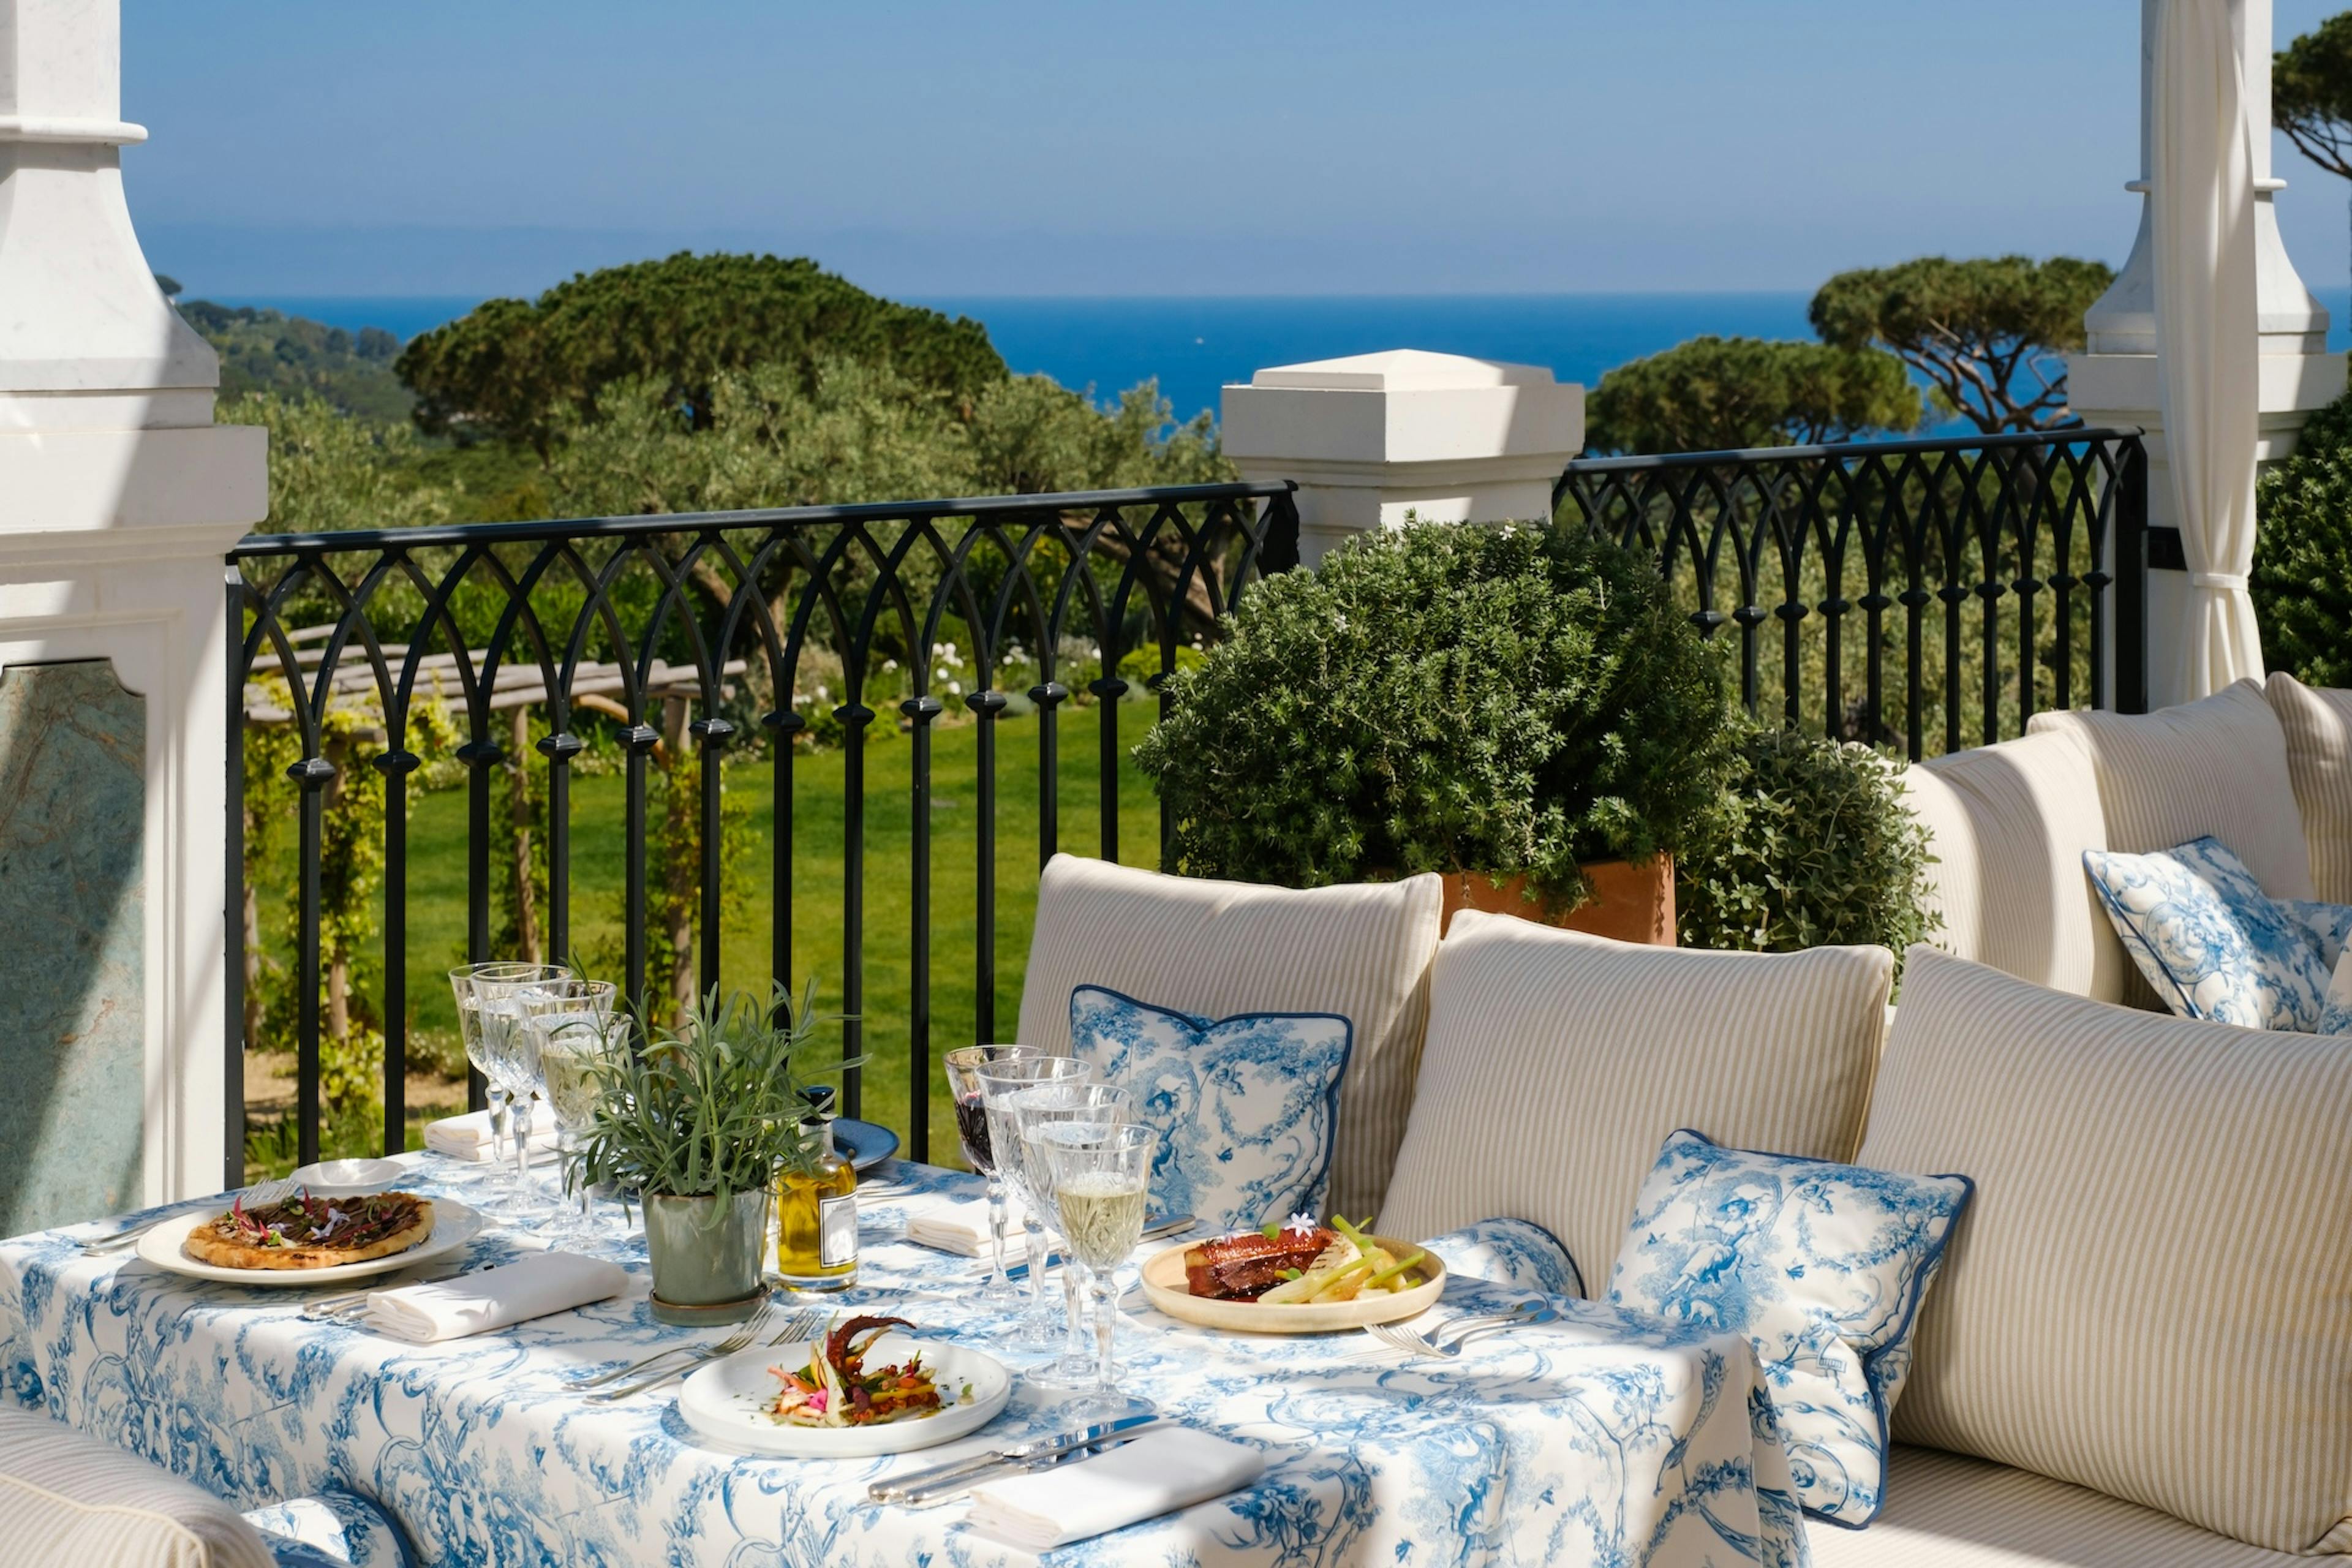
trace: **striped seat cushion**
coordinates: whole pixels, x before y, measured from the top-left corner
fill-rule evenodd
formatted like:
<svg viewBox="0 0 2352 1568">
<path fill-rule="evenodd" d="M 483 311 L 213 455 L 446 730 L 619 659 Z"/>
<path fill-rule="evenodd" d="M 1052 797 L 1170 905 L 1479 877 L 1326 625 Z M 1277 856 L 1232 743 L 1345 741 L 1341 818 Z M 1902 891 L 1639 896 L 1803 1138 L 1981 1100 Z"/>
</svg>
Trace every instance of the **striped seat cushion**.
<svg viewBox="0 0 2352 1568">
<path fill-rule="evenodd" d="M 258 1532 L 232 1507 L 141 1458 L 35 1412 L 0 1408 L 0 1563 L 95 1568 L 273 1568 L 274 1555 Z"/>
<path fill-rule="evenodd" d="M 1058 1054 L 1070 1053 L 1072 993 L 1080 986 L 1102 986 L 1152 1005 L 1213 1018 L 1260 1012 L 1337 1014 L 1352 1025 L 1352 1047 L 1341 1088 L 1332 1168 L 1331 1204 L 1352 1218 L 1377 1212 L 1403 1130 L 1426 1016 L 1428 971 L 1438 940 L 1443 888 L 1434 874 L 1393 882 L 1297 889 L 1177 877 L 1057 854 L 1042 874 L 1018 1038 Z"/>
<path fill-rule="evenodd" d="M 1930 894 L 1925 901 L 1944 921 L 1928 940 L 1947 952 L 2060 990 L 2109 1001 L 2122 1001 L 2130 963 L 2082 867 L 2082 852 L 2107 848 L 2095 765 L 2079 733 L 2062 730 L 1964 751 L 1910 767 L 1905 775 L 1909 805 L 1927 830 L 1936 863 L 1929 868 Z"/>
<path fill-rule="evenodd" d="M 2289 775 L 2300 818 L 2317 899 L 2335 904 L 2352 904 L 2352 690 L 2308 688 L 2283 670 L 2271 674 L 2263 693 L 2280 722 L 2284 738 Z"/>
<path fill-rule="evenodd" d="M 1966 1172 L 1977 1184 L 1915 1338 L 1915 1364 L 1894 1425 L 1898 1439 L 1974 1455 L 2098 1490 L 2272 1551 L 2332 1552 L 2352 1548 L 2352 1038 L 2252 1030 L 2116 1007 L 2058 994 L 1921 946 L 1913 950 L 1859 1161 L 1889 1169 Z"/>
<path fill-rule="evenodd" d="M 1814 1568 L 2286 1568 L 2305 1559 L 2229 1540 L 2160 1512 L 2030 1472 L 1953 1454 L 1898 1446 L 1893 1452 L 1887 1501 L 1878 1518 L 1864 1531 L 1816 1527 L 1807 1532 Z"/>
<path fill-rule="evenodd" d="M 1380 1223 L 1385 1234 L 1427 1237 L 1491 1216 L 1531 1220 L 1567 1246 L 1589 1291 L 1604 1289 L 1640 1189 L 1669 1132 L 1689 1127 L 1727 1146 L 1839 1161 L 1849 1159 L 1859 1136 L 1881 1039 L 1893 958 L 1884 948 L 1838 947 L 1787 955 L 1709 952 L 1629 944 L 1464 910 L 1441 946 L 1432 982 L 1429 1032 L 1406 1135 Z"/>
</svg>

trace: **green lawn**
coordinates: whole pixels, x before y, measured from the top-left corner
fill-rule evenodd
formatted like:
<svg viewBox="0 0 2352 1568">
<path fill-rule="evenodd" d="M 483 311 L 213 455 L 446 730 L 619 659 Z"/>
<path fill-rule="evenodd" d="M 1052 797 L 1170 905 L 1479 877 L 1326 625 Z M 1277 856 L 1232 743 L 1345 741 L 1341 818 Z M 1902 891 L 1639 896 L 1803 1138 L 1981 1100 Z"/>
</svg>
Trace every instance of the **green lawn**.
<svg viewBox="0 0 2352 1568">
<path fill-rule="evenodd" d="M 906 1132 L 911 1044 L 912 843 L 911 738 L 896 734 L 867 745 L 865 841 L 864 1115 Z M 976 992 L 977 723 L 939 728 L 933 741 L 931 978 L 933 1056 L 973 1038 Z M 429 794 L 416 803 L 409 826 L 407 980 L 413 1027 L 448 1034 L 456 1022 L 446 972 L 465 956 L 467 795 L 461 788 Z M 845 755 L 838 751 L 800 754 L 794 762 L 793 984 L 816 976 L 823 1005 L 838 1006 L 843 994 Z M 998 721 L 996 1034 L 1009 1038 L 1016 1024 L 1040 863 L 1037 721 L 1009 717 Z M 624 781 L 605 776 L 577 779 L 572 789 L 572 942 L 581 952 L 619 949 L 623 889 Z M 768 763 L 749 761 L 728 769 L 727 785 L 753 803 L 742 854 L 752 869 L 751 906 L 721 932 L 721 973 L 725 984 L 765 991 L 770 981 L 772 781 Z M 1065 711 L 1059 725 L 1060 846 L 1080 855 L 1099 853 L 1099 714 L 1095 708 Z M 1157 865 L 1158 802 L 1123 753 L 1150 726 L 1151 706 L 1131 701 L 1119 711 L 1122 760 L 1118 805 L 1120 858 L 1129 864 Z M 933 1157 L 952 1155 L 953 1135 L 937 1066 L 933 1066 Z M 263 888 L 265 931 L 293 885 L 290 856 Z"/>
</svg>

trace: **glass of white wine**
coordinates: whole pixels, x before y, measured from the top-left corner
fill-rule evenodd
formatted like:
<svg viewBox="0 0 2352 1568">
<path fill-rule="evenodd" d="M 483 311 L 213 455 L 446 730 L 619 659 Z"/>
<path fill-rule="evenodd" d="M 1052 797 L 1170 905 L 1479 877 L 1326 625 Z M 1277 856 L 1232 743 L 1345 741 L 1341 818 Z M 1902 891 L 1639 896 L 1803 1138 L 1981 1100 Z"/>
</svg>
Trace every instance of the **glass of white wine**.
<svg viewBox="0 0 2352 1568">
<path fill-rule="evenodd" d="M 1029 1191 L 1024 1174 L 1019 1126 L 1013 1100 L 1022 1091 L 1055 1082 L 1092 1080 L 1093 1068 L 1072 1058 L 1048 1057 L 989 1063 L 978 1072 L 992 1149 L 1003 1151 L 996 1163 L 1013 1200 L 1023 1212 L 1030 1298 L 1028 1308 L 1009 1331 L 1009 1342 L 1018 1346 L 1052 1349 L 1063 1340 L 1062 1318 L 1045 1296 L 1044 1277 L 1050 1243 L 1045 1224 L 1053 1216 L 1041 1199 Z"/>
<path fill-rule="evenodd" d="M 1054 1169 L 1055 1202 L 1067 1254 L 1087 1268 L 1094 1310 L 1097 1368 L 1095 1384 L 1078 1412 L 1088 1416 L 1124 1415 L 1139 1404 L 1120 1394 L 1113 1352 L 1117 1291 L 1113 1276 L 1138 1246 L 1143 1226 L 1157 1133 L 1150 1128 L 1131 1125 L 1107 1129 L 1100 1140 L 1056 1142 L 1045 1151 Z"/>
<path fill-rule="evenodd" d="M 578 1218 L 567 1228 L 583 1240 L 594 1237 L 592 1192 L 587 1183 L 572 1171 L 573 1156 L 593 1121 L 603 1090 L 601 1071 L 629 1048 L 631 1024 L 627 1015 L 585 1007 L 539 1013 L 528 1017 L 527 1025 L 536 1043 L 544 1095 L 557 1126 L 561 1169 L 568 1184 L 577 1187 Z"/>
<path fill-rule="evenodd" d="M 1134 1121 L 1132 1098 L 1125 1088 L 1098 1082 L 1072 1081 L 1044 1084 L 1023 1091 L 1012 1101 L 1021 1134 L 1022 1176 L 1038 1208 L 1052 1214 L 1055 1207 L 1055 1180 L 1048 1152 L 1059 1145 L 1086 1146 L 1100 1142 L 1111 1130 Z M 1082 1262 L 1066 1249 L 1063 1274 L 1067 1331 L 1063 1354 L 1058 1360 L 1028 1372 L 1028 1381 L 1045 1386 L 1076 1388 L 1090 1385 L 1097 1373 L 1087 1338 L 1084 1292 L 1087 1271 Z"/>
</svg>

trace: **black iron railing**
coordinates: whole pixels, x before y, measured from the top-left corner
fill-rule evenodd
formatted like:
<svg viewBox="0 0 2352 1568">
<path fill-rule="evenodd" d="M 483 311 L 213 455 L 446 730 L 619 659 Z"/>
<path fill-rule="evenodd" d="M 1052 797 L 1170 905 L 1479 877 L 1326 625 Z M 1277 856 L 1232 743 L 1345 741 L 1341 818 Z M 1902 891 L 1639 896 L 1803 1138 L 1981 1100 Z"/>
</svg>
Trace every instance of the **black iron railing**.
<svg viewBox="0 0 2352 1568">
<path fill-rule="evenodd" d="M 1576 460 L 1555 485 L 1555 515 L 1654 552 L 1675 594 L 1710 637 L 1730 627 L 1738 643 L 1740 692 L 1749 710 L 1904 751 L 1912 759 L 2013 736 L 2040 708 L 2090 706 L 2145 709 L 2144 563 L 2147 544 L 2146 459 L 2138 431 L 2065 429 L 2032 434 Z"/>
<path fill-rule="evenodd" d="M 1014 720 L 1034 731 L 1038 864 L 1060 844 L 1064 707 L 1092 707 L 1098 747 L 1096 853 L 1120 856 L 1121 701 L 1176 666 L 1257 576 L 1297 564 L 1298 520 L 1287 485 L 1231 485 L 246 539 L 230 555 L 231 699 L 228 841 L 228 1022 L 233 1041 L 255 1031 L 265 953 L 284 980 L 269 1026 L 295 1054 L 299 1158 L 319 1156 L 323 1078 L 352 1030 L 380 1032 L 383 1144 L 402 1147 L 412 1013 L 411 962 L 485 960 L 501 937 L 561 960 L 584 939 L 575 905 L 575 795 L 589 774 L 620 781 L 618 970 L 630 998 L 647 1004 L 649 973 L 667 967 L 677 995 L 719 984 L 730 874 L 750 869 L 768 891 L 767 974 L 794 977 L 795 879 L 812 876 L 794 823 L 794 776 L 821 731 L 840 770 L 840 817 L 802 827 L 838 868 L 839 997 L 845 1013 L 864 1012 L 873 876 L 867 831 L 881 801 L 866 774 L 879 738 L 905 737 L 908 856 L 888 869 L 907 897 L 908 1143 L 929 1152 L 936 809 L 932 745 L 950 725 L 971 734 L 969 835 L 973 913 L 971 1038 L 997 1038 L 1000 772 L 999 731 Z M 409 816 L 435 768 L 466 796 L 463 951 L 415 951 Z M 730 865 L 729 773 L 766 773 L 768 852 L 753 868 Z M 242 1052 L 228 1053 L 229 1182 L 243 1180 Z M 292 834 L 261 878 L 248 878 L 247 835 L 274 842 L 284 815 Z M 861 1074 L 845 1079 L 844 1110 L 861 1110 Z M 845 1053 L 864 1049 L 866 1024 L 845 1024 Z M 273 918 L 254 882 L 287 889 Z M 248 750 L 277 764 L 248 776 Z M 364 803 L 381 820 L 346 821 Z"/>
</svg>

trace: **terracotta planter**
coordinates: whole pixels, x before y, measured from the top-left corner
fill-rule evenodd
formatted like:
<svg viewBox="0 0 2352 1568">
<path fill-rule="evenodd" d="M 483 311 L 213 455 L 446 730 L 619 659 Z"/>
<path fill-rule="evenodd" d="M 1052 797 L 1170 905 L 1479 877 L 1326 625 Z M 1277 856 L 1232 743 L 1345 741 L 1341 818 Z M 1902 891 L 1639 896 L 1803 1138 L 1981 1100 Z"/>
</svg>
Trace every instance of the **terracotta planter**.
<svg viewBox="0 0 2352 1568">
<path fill-rule="evenodd" d="M 1443 930 L 1450 927 L 1454 913 L 1463 908 L 1511 915 L 1538 922 L 1631 942 L 1665 946 L 1677 945 L 1674 868 L 1671 857 L 1659 856 L 1645 863 L 1612 861 L 1587 864 L 1583 868 L 1592 886 L 1592 898 L 1573 910 L 1555 917 L 1547 915 L 1540 900 L 1526 892 L 1524 877 L 1510 879 L 1498 888 L 1485 873 L 1457 872 L 1444 876 Z"/>
</svg>

